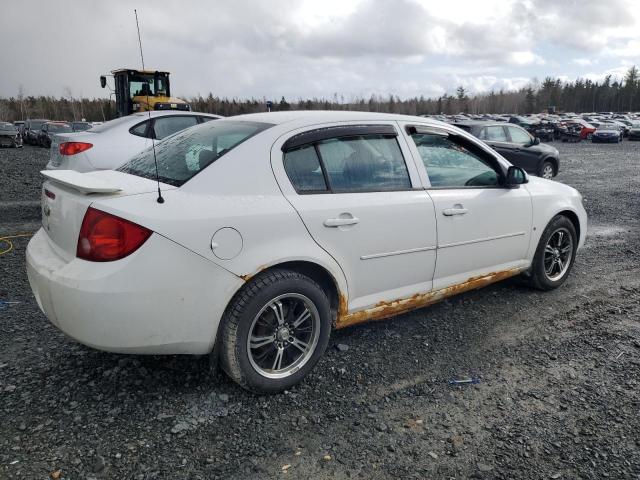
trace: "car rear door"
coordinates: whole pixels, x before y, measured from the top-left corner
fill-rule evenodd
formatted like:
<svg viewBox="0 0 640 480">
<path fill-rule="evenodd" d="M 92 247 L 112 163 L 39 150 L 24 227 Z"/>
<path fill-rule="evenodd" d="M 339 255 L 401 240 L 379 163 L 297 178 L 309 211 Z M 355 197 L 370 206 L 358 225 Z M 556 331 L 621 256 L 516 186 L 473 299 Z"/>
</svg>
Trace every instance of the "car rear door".
<svg viewBox="0 0 640 480">
<path fill-rule="evenodd" d="M 421 160 L 429 182 L 427 190 L 434 203 L 437 226 L 437 260 L 432 289 L 437 290 L 465 283 L 475 278 L 490 275 L 510 275 L 528 266 L 527 256 L 532 222 L 532 209 L 530 196 L 526 188 L 507 188 L 499 185 L 505 172 L 495 156 L 470 138 L 444 128 L 412 124 L 404 124 L 415 156 Z"/>
<path fill-rule="evenodd" d="M 396 122 L 330 125 L 292 132 L 278 141 L 272 148 L 272 166 L 283 193 L 298 213 L 314 240 L 338 262 L 348 282 L 348 308 L 350 312 L 374 306 L 378 303 L 404 298 L 431 290 L 435 265 L 436 229 L 433 202 L 422 187 L 417 169 L 404 138 L 399 136 Z"/>
</svg>

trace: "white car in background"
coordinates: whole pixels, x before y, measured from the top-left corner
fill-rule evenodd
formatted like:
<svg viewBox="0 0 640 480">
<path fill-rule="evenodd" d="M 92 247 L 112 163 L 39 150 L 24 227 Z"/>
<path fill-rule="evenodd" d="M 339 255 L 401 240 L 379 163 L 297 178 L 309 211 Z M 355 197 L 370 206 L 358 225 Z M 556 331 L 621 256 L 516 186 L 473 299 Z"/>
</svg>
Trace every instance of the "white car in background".
<svg viewBox="0 0 640 480">
<path fill-rule="evenodd" d="M 331 329 L 389 317 L 522 273 L 534 287 L 545 291 L 559 287 L 567 279 L 578 249 L 584 244 L 588 223 L 581 196 L 574 188 L 549 180 L 529 176 L 473 136 L 453 126 L 419 117 L 361 112 L 320 112 L 306 111 L 246 115 L 209 122 L 178 133 L 156 146 L 157 176 L 153 149 L 143 151 L 117 170 L 83 174 L 73 171 L 46 171 L 43 189 L 43 225 L 27 247 L 27 274 L 39 306 L 53 324 L 81 343 L 108 351 L 144 354 L 210 354 L 239 385 L 256 392 L 280 392 L 297 383 L 313 368 L 327 346 Z M 163 202 L 159 201 L 156 178 L 160 178 Z"/>
<path fill-rule="evenodd" d="M 95 170 L 115 169 L 135 154 L 151 146 L 151 139 L 160 140 L 179 131 L 204 122 L 221 118 L 221 116 L 197 112 L 153 111 L 136 113 L 106 122 L 85 131 L 56 135 L 52 141 L 50 159 L 46 167 L 50 170 L 75 170 L 81 172 L 87 172 Z"/>
</svg>

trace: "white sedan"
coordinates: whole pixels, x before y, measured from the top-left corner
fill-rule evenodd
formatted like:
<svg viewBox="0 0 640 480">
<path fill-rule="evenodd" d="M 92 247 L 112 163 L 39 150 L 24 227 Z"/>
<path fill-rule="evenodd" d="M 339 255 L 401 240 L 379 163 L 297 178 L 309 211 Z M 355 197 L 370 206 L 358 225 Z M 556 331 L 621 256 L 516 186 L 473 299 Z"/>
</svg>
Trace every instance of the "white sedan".
<svg viewBox="0 0 640 480">
<path fill-rule="evenodd" d="M 255 392 L 274 392 L 289 388 L 309 373 L 327 346 L 331 329 L 386 318 L 522 273 L 536 289 L 558 288 L 567 279 L 577 252 L 586 239 L 587 219 L 580 194 L 570 186 L 526 175 L 480 141 L 452 126 L 420 117 L 356 112 L 277 112 L 242 116 L 209 122 L 176 134 L 157 146 L 157 171 L 152 149 L 140 153 L 117 170 L 83 174 L 73 171 L 43 171 L 48 180 L 43 184 L 43 225 L 26 250 L 28 277 L 39 306 L 54 325 L 81 343 L 112 352 L 147 354 L 210 354 L 236 382 Z"/>
<path fill-rule="evenodd" d="M 50 157 L 46 168 L 52 170 L 73 170 L 84 172 L 116 168 L 134 155 L 150 146 L 152 139 L 161 140 L 181 130 L 222 117 L 215 115 L 195 112 L 153 111 L 136 113 L 97 125 L 86 131 L 55 135 L 52 139 Z"/>
</svg>

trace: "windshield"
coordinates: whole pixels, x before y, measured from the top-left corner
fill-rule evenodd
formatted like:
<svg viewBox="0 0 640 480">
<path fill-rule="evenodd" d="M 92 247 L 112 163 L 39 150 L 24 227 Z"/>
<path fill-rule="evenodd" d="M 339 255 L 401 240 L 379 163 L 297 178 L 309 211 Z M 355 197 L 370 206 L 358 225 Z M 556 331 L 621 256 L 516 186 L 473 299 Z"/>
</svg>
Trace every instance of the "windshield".
<svg viewBox="0 0 640 480">
<path fill-rule="evenodd" d="M 16 131 L 16 129 L 13 124 L 7 123 L 0 123 L 0 130 L 7 131 Z"/>
<path fill-rule="evenodd" d="M 159 180 L 170 185 L 180 186 L 202 170 L 241 143 L 262 131 L 272 126 L 271 124 L 245 121 L 217 121 L 202 124 L 179 132 L 165 139 L 156 146 L 155 152 Z M 153 149 L 149 148 L 138 154 L 117 170 L 146 178 L 155 179 L 156 174 Z"/>
<path fill-rule="evenodd" d="M 67 124 L 49 124 L 48 127 L 48 131 L 50 132 L 63 133 L 68 132 L 72 132 L 71 126 Z"/>
<path fill-rule="evenodd" d="M 39 130 L 45 122 L 46 121 L 32 121 L 30 122 L 29 123 L 29 128 L 35 130 Z"/>
<path fill-rule="evenodd" d="M 143 96 L 147 95 L 151 96 L 160 95 L 167 95 L 167 77 L 163 75 L 158 75 L 157 77 L 153 74 L 137 74 L 130 77 L 129 82 L 130 93 L 131 97 L 138 96 Z"/>
<path fill-rule="evenodd" d="M 614 124 L 610 124 L 602 123 L 596 128 L 599 130 L 616 130 L 619 128 Z"/>
</svg>

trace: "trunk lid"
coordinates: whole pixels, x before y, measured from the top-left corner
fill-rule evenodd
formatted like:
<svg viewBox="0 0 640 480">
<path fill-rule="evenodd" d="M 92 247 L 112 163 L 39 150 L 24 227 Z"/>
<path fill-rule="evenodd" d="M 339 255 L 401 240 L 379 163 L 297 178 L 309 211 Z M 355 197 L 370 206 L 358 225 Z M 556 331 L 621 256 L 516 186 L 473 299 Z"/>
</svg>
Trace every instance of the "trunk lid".
<svg viewBox="0 0 640 480">
<path fill-rule="evenodd" d="M 52 246 L 60 256 L 69 261 L 75 258 L 79 232 L 87 209 L 96 201 L 107 198 L 111 198 L 155 192 L 158 188 L 155 181 L 116 171 L 99 171 L 87 173 L 81 173 L 69 170 L 47 170 L 40 172 L 48 179 L 43 183 L 41 200 L 42 212 L 42 224 L 48 235 Z M 176 187 L 164 184 L 160 184 L 163 191 L 176 189 Z"/>
</svg>

